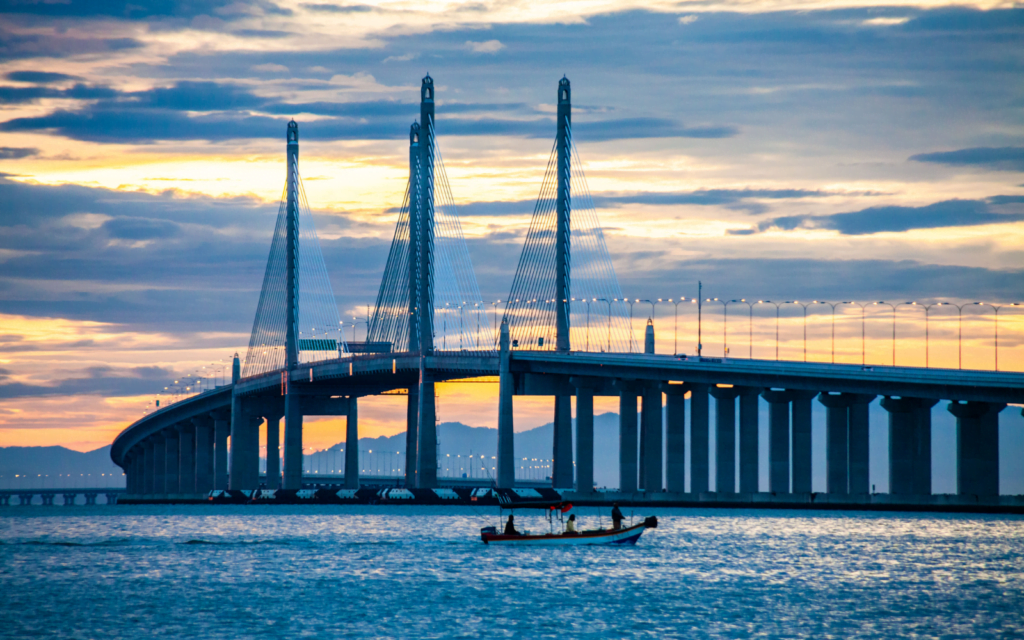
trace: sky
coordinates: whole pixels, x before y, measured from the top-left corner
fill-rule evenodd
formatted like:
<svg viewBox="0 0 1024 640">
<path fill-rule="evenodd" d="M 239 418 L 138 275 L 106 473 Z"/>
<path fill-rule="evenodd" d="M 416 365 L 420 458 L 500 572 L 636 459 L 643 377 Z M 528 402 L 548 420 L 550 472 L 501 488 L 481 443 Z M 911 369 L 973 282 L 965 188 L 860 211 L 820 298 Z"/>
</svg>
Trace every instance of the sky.
<svg viewBox="0 0 1024 640">
<path fill-rule="evenodd" d="M 696 305 L 668 303 L 697 295 L 756 304 L 707 302 L 701 326 L 705 354 L 771 358 L 804 358 L 805 308 L 808 360 L 831 360 L 833 317 L 838 361 L 914 365 L 993 369 L 996 359 L 994 306 L 1024 300 L 1024 7 L 1004 2 L 890 4 L 772 0 L 638 3 L 608 0 L 380 3 L 74 0 L 9 0 L 0 10 L 0 445 L 62 445 L 83 451 L 103 446 L 184 376 L 220 377 L 232 354 L 246 351 L 284 181 L 284 133 L 289 118 L 300 122 L 302 175 L 342 319 L 364 316 L 377 293 L 407 179 L 408 127 L 418 116 L 419 80 L 429 71 L 437 89 L 437 134 L 484 301 L 506 298 L 552 144 L 557 81 L 564 75 L 572 81 L 574 135 L 623 292 L 628 298 L 664 301 L 653 308 L 659 353 L 695 351 Z M 495 424 L 496 384 L 441 385 L 438 418 L 482 427 Z M 1000 370 L 1024 370 L 1024 308 L 1002 306 L 998 318 Z M 405 429 L 400 397 L 367 398 L 360 409 L 363 435 L 388 435 Z M 524 398 L 516 400 L 517 430 L 550 422 L 550 402 Z M 311 424 L 307 441 L 325 446 L 343 439 L 337 420 Z M 635 307 L 637 338 L 652 309 L 643 302 Z M 930 307 L 925 350 L 925 303 L 968 305 Z"/>
</svg>

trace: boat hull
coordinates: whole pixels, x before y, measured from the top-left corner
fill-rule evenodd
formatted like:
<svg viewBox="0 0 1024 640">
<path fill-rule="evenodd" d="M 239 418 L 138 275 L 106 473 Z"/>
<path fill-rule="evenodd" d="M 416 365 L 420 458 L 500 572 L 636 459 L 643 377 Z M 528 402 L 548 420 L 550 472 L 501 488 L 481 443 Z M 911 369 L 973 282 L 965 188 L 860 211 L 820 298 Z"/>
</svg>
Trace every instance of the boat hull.
<svg viewBox="0 0 1024 640">
<path fill-rule="evenodd" d="M 631 527 L 618 530 L 612 530 L 592 531 L 570 534 L 520 535 L 510 535 L 482 532 L 480 537 L 485 544 L 521 546 L 567 546 L 590 545 L 635 545 L 639 539 L 647 525 L 643 523 Z"/>
</svg>

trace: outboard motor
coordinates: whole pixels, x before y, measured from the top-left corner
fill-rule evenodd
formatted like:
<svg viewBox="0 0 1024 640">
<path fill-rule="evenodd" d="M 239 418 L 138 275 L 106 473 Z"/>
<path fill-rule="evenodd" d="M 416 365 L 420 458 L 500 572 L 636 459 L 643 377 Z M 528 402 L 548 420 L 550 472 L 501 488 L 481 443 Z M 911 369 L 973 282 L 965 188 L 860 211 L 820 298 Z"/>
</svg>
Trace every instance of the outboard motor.
<svg viewBox="0 0 1024 640">
<path fill-rule="evenodd" d="M 658 520 L 657 520 L 656 516 L 650 516 L 645 519 L 643 523 L 645 528 L 657 528 L 658 524 Z"/>
</svg>

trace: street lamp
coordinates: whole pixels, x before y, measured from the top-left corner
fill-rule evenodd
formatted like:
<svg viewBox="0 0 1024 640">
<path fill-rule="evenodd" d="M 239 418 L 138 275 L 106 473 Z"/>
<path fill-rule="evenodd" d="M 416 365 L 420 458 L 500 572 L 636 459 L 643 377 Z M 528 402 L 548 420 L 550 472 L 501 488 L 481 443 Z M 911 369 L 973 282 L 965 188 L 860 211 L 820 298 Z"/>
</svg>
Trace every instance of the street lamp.
<svg viewBox="0 0 1024 640">
<path fill-rule="evenodd" d="M 995 366 L 995 370 L 999 371 L 998 358 L 998 313 L 1002 306 L 1003 305 L 995 305 L 990 303 L 978 302 L 974 302 L 973 305 L 984 306 L 989 306 L 993 308 L 995 313 L 994 344 Z"/>
<path fill-rule="evenodd" d="M 728 353 L 727 338 L 727 302 L 720 300 L 717 298 L 709 298 L 705 300 L 709 302 L 714 301 L 723 304 L 723 357 L 726 357 Z"/>
<path fill-rule="evenodd" d="M 967 303 L 961 305 L 957 305 L 953 303 L 945 302 L 936 303 L 936 306 L 952 306 L 957 308 L 958 312 L 958 369 L 962 369 L 962 310 L 964 306 L 967 306 Z"/>
<path fill-rule="evenodd" d="M 835 343 L 835 308 L 838 303 L 832 303 L 825 301 L 814 301 L 821 304 L 825 304 L 831 306 L 831 361 L 833 365 L 835 362 L 835 353 L 834 349 Z"/>
<path fill-rule="evenodd" d="M 684 297 L 680 297 L 679 301 L 674 301 L 670 298 L 668 301 L 674 305 L 674 355 L 678 355 L 678 341 L 677 337 L 678 319 L 678 305 L 688 300 Z"/>
<path fill-rule="evenodd" d="M 896 306 L 893 305 L 884 301 L 878 301 L 873 303 L 873 305 L 880 305 L 890 306 L 892 313 L 892 366 L 895 366 L 896 340 Z"/>
<path fill-rule="evenodd" d="M 610 353 L 611 320 L 611 305 L 612 301 L 605 298 L 595 298 L 594 301 L 601 301 L 606 302 L 608 309 L 608 334 L 607 341 L 608 339 L 607 349 Z"/>
<path fill-rule="evenodd" d="M 779 309 L 782 303 L 776 303 L 769 300 L 759 300 L 757 304 L 773 304 L 776 308 L 777 313 L 776 314 L 776 361 L 780 360 L 779 359 Z"/>
<path fill-rule="evenodd" d="M 729 303 L 742 303 L 748 305 L 748 359 L 752 359 L 752 304 L 744 299 L 734 300 L 729 300 Z"/>
<path fill-rule="evenodd" d="M 790 303 L 799 305 L 803 307 L 803 350 L 804 362 L 807 362 L 807 309 L 810 305 L 818 302 L 808 303 L 802 303 L 797 300 L 792 301 L 786 301 L 784 304 Z"/>
<path fill-rule="evenodd" d="M 866 351 L 865 347 L 866 343 L 866 328 L 865 309 L 866 305 L 852 301 L 843 301 L 842 304 L 851 304 L 859 306 L 862 311 L 862 366 L 866 365 Z"/>
</svg>

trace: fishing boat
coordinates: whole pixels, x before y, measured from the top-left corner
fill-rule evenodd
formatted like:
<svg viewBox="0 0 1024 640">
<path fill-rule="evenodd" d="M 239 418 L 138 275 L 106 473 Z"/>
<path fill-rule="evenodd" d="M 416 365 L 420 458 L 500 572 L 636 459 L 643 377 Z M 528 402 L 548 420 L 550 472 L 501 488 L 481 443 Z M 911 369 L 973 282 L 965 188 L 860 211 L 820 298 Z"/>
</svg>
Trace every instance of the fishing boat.
<svg viewBox="0 0 1024 640">
<path fill-rule="evenodd" d="M 481 528 L 480 535 L 484 544 L 528 546 L 616 545 L 635 545 L 645 529 L 657 527 L 658 523 L 656 516 L 649 516 L 639 523 L 631 526 L 618 529 L 598 529 L 569 532 L 564 531 L 563 515 L 572 509 L 572 504 L 565 502 L 521 502 L 523 503 L 502 504 L 500 508 L 499 522 L 505 509 L 543 509 L 547 511 L 549 529 L 548 533 L 533 533 L 527 530 L 513 535 L 507 535 L 499 531 L 498 527 L 490 526 Z"/>
</svg>

